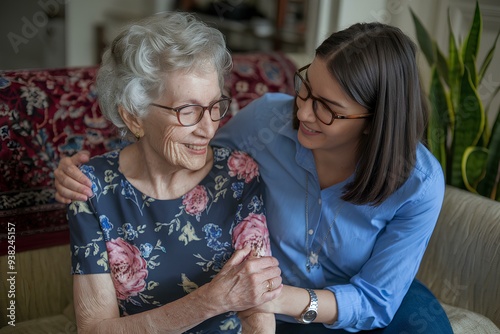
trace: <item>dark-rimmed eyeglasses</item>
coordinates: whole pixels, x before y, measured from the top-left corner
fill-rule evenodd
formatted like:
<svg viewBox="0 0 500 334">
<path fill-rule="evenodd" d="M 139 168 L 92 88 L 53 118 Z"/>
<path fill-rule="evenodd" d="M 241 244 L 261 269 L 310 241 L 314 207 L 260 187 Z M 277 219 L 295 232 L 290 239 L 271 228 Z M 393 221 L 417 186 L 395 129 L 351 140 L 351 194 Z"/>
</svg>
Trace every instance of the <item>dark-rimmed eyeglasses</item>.
<svg viewBox="0 0 500 334">
<path fill-rule="evenodd" d="M 339 115 L 331 109 L 327 102 L 320 98 L 316 97 L 312 95 L 310 86 L 301 74 L 301 72 L 305 71 L 311 64 L 309 64 L 295 71 L 294 82 L 296 97 L 297 97 L 304 101 L 308 100 L 309 98 L 312 99 L 312 108 L 315 115 L 320 121 L 326 125 L 331 125 L 335 119 L 358 119 L 367 118 L 374 115 L 370 113 L 366 114 L 346 115 Z"/>
<path fill-rule="evenodd" d="M 210 117 L 212 121 L 216 122 L 220 120 L 225 117 L 229 108 L 231 102 L 231 98 L 223 95 L 219 100 L 213 102 L 207 106 L 204 106 L 196 104 L 188 104 L 182 105 L 178 107 L 171 107 L 160 105 L 155 103 L 151 103 L 150 105 L 161 108 L 173 111 L 175 112 L 177 117 L 178 121 L 181 125 L 186 127 L 195 125 L 200 122 L 203 117 L 205 111 L 208 110 Z"/>
</svg>

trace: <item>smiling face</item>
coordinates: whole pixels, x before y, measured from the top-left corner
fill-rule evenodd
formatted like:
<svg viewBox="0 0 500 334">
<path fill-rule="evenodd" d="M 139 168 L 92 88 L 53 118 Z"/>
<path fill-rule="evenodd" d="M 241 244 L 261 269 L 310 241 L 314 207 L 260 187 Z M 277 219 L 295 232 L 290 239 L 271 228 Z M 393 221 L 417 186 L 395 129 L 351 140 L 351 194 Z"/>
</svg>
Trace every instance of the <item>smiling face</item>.
<svg viewBox="0 0 500 334">
<path fill-rule="evenodd" d="M 207 156 L 210 152 L 208 144 L 213 137 L 220 122 L 213 122 L 207 109 L 200 122 L 192 126 L 184 127 L 178 121 L 176 112 L 153 106 L 150 106 L 150 112 L 143 118 L 139 120 L 141 124 L 141 131 L 144 135 L 139 142 L 148 157 L 157 161 L 160 166 L 167 165 L 176 169 L 200 170 L 207 162 Z M 214 69 L 209 71 L 205 69 L 199 71 L 187 73 L 183 71 L 178 71 L 168 74 L 168 78 L 164 93 L 160 98 L 153 102 L 157 104 L 172 107 L 177 107 L 188 104 L 196 104 L 207 106 L 212 102 L 221 98 L 221 91 L 219 87 L 217 73 Z"/>
<path fill-rule="evenodd" d="M 298 108 L 297 117 L 299 121 L 298 137 L 300 144 L 316 152 L 315 154 L 339 152 L 339 153 L 356 151 L 360 140 L 363 134 L 367 132 L 367 127 L 368 123 L 367 119 L 335 119 L 331 125 L 327 125 L 318 120 L 313 110 L 313 99 L 308 99 L 303 102 L 300 98 L 296 98 L 296 103 Z M 327 103 L 331 110 L 340 115 L 349 115 L 366 114 L 370 112 L 348 96 L 335 79 L 330 75 L 325 62 L 321 59 L 316 57 L 307 70 L 305 78 L 311 89 L 311 92 L 314 97 L 320 98 Z"/>
</svg>

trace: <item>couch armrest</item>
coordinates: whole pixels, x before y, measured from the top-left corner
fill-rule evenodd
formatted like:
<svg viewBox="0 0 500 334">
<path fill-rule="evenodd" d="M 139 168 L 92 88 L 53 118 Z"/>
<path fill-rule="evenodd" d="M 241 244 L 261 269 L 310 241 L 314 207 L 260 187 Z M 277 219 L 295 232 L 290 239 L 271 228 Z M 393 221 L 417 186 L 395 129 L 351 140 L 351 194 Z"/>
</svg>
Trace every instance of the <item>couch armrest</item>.
<svg viewBox="0 0 500 334">
<path fill-rule="evenodd" d="M 42 317 L 53 316 L 62 314 L 67 306 L 72 302 L 73 298 L 72 286 L 73 278 L 71 274 L 70 257 L 70 248 L 67 244 L 59 246 L 16 253 L 14 285 L 7 281 L 7 256 L 0 256 L 0 290 L 2 294 L 0 301 L 0 328 L 7 325 L 10 320 L 6 313 L 11 301 L 15 300 L 15 324 L 25 321 Z M 14 299 L 7 296 L 9 290 L 14 290 Z"/>
<path fill-rule="evenodd" d="M 500 292 L 500 203 L 489 199 L 451 186 L 447 186 L 443 206 L 435 230 L 423 259 L 418 276 L 433 292 L 439 300 L 447 304 L 467 309 L 484 315 L 500 327 L 500 308 L 498 307 Z"/>
</svg>

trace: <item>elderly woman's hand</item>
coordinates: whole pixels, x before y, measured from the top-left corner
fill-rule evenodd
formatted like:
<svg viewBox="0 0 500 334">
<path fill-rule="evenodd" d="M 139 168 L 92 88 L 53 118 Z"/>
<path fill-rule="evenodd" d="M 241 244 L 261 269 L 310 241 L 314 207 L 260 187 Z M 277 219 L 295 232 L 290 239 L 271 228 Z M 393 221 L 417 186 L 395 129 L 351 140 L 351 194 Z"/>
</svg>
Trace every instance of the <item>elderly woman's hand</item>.
<svg viewBox="0 0 500 334">
<path fill-rule="evenodd" d="M 276 328 L 275 315 L 271 313 L 252 313 L 248 314 L 244 313 L 240 312 L 239 311 L 238 315 L 240 319 L 242 327 L 242 334 L 273 334 L 276 332 Z"/>
<path fill-rule="evenodd" d="M 81 151 L 70 157 L 65 157 L 61 159 L 57 168 L 54 172 L 55 178 L 55 187 L 57 191 L 54 198 L 60 203 L 69 204 L 73 200 L 78 200 L 85 201 L 87 198 L 92 196 L 91 181 L 79 170 L 78 166 L 89 161 L 90 155 L 88 151 Z"/>
<path fill-rule="evenodd" d="M 202 299 L 209 303 L 208 307 L 217 308 L 219 314 L 230 311 L 242 311 L 257 306 L 274 299 L 281 293 L 282 287 L 281 271 L 276 258 L 268 256 L 259 258 L 253 257 L 247 257 L 251 251 L 250 244 L 241 250 L 237 250 L 211 282 L 199 288 L 197 292 L 202 294 Z"/>
</svg>

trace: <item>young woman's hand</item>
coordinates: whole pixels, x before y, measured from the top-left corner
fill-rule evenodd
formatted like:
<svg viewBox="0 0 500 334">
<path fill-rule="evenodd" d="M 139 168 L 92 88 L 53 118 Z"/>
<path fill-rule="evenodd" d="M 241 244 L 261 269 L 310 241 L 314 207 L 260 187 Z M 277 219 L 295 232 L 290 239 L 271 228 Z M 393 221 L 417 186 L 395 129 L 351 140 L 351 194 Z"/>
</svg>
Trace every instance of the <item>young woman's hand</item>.
<svg viewBox="0 0 500 334">
<path fill-rule="evenodd" d="M 92 196 L 92 192 L 91 188 L 92 184 L 90 180 L 79 170 L 78 166 L 89 161 L 90 157 L 90 153 L 87 151 L 81 151 L 70 157 L 65 157 L 61 159 L 57 168 L 54 172 L 55 178 L 55 185 L 56 191 L 55 198 L 59 203 L 68 204 L 73 200 L 85 201 L 87 198 Z"/>
<path fill-rule="evenodd" d="M 276 332 L 276 328 L 275 315 L 271 313 L 253 313 L 248 316 L 242 313 L 238 313 L 242 327 L 242 334 L 273 334 Z"/>
<path fill-rule="evenodd" d="M 197 292 L 202 294 L 203 301 L 211 301 L 207 307 L 219 308 L 219 313 L 231 311 L 242 311 L 262 304 L 272 300 L 280 295 L 282 288 L 281 270 L 277 259 L 269 256 L 257 258 L 255 257 L 247 257 L 251 251 L 251 247 L 247 245 L 244 249 L 237 250 L 211 282 L 197 289 Z"/>
</svg>

